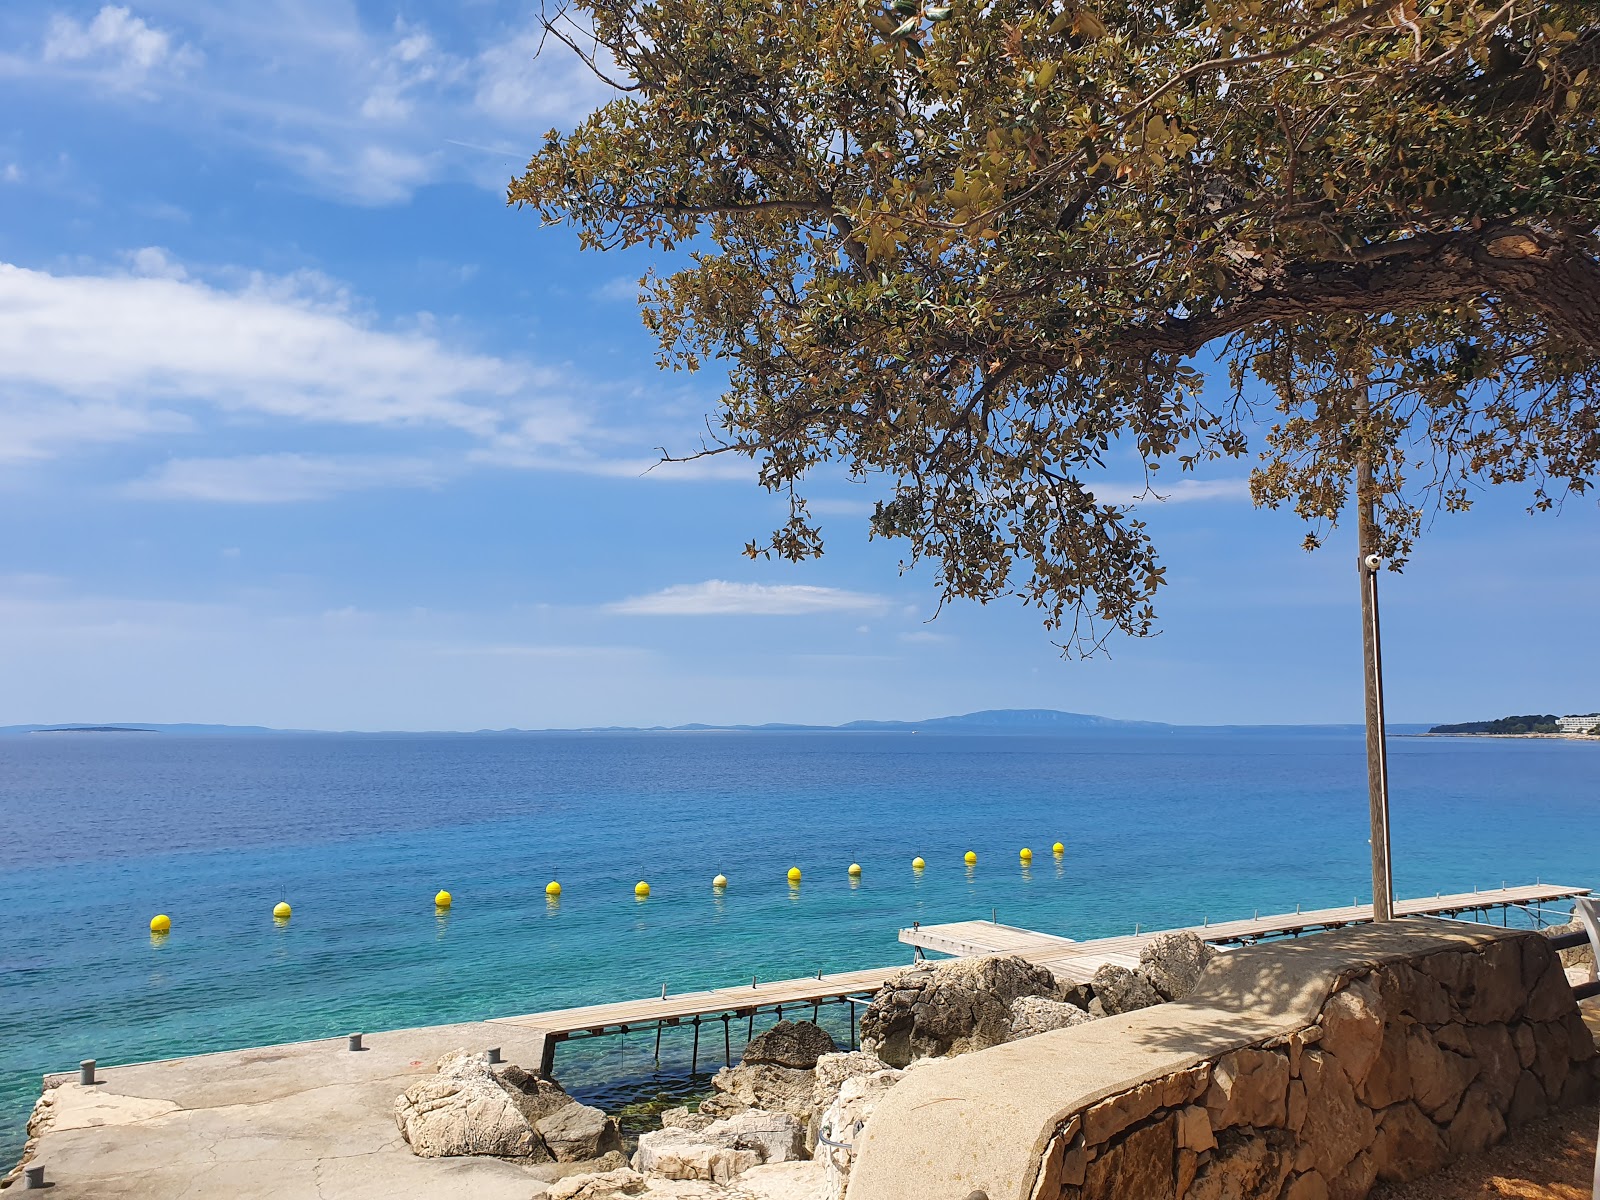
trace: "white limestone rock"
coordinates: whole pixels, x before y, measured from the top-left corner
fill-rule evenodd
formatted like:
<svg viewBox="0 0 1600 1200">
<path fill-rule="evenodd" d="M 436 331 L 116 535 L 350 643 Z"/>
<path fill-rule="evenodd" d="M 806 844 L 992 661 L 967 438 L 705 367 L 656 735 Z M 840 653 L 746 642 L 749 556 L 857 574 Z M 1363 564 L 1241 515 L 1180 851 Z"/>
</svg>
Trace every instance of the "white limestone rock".
<svg viewBox="0 0 1600 1200">
<path fill-rule="evenodd" d="M 553 1157 L 559 1162 L 575 1162 L 595 1159 L 610 1151 L 620 1149 L 621 1141 L 615 1121 L 598 1108 L 571 1102 L 538 1121 L 535 1128 Z"/>
<path fill-rule="evenodd" d="M 1008 1041 L 1015 1041 L 1049 1031 L 1090 1022 L 1095 1019 L 1085 1010 L 1071 1004 L 1042 997 L 1030 996 L 1020 998 L 1012 1004 Z"/>
<path fill-rule="evenodd" d="M 546 1200 L 609 1200 L 614 1197 L 636 1195 L 645 1191 L 646 1181 L 642 1175 L 627 1166 L 609 1171 L 572 1175 L 553 1184 L 545 1193 Z"/>
<path fill-rule="evenodd" d="M 822 1116 L 820 1123 L 821 1133 L 829 1142 L 818 1141 L 816 1156 L 825 1166 L 823 1195 L 828 1200 L 843 1200 L 854 1155 L 854 1147 L 877 1105 L 905 1072 L 893 1068 L 856 1076 L 844 1081 L 834 1102 Z"/>
</svg>

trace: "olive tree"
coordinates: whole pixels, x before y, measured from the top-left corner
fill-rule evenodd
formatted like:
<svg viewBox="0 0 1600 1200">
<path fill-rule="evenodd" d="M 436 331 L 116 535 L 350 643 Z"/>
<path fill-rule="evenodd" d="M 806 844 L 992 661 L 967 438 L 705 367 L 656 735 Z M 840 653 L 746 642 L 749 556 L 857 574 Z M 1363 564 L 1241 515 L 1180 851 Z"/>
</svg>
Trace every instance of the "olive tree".
<svg viewBox="0 0 1600 1200">
<path fill-rule="evenodd" d="M 566 134 L 551 132 L 509 191 L 510 201 L 575 228 L 585 246 L 681 248 L 686 266 L 643 281 L 643 314 L 667 367 L 726 370 L 727 384 L 704 452 L 751 455 L 764 486 L 789 497 L 790 520 L 746 551 L 797 559 L 822 551 L 803 493 L 808 475 L 824 465 L 879 484 L 873 530 L 935 565 L 945 598 L 1017 595 L 1040 606 L 1068 649 L 1092 650 L 1109 631 L 1148 632 L 1163 571 L 1137 509 L 1094 494 L 1109 454 L 1135 453 L 1151 486 L 1213 458 L 1257 454 L 1250 484 L 1258 504 L 1291 506 L 1308 520 L 1311 545 L 1355 503 L 1372 513 L 1370 549 L 1401 565 L 1426 513 L 1467 508 L 1480 485 L 1518 480 L 1542 509 L 1590 486 L 1600 452 L 1600 16 L 1593 2 L 1279 0 L 577 0 L 544 13 L 547 31 L 616 87 L 615 97 Z"/>
</svg>

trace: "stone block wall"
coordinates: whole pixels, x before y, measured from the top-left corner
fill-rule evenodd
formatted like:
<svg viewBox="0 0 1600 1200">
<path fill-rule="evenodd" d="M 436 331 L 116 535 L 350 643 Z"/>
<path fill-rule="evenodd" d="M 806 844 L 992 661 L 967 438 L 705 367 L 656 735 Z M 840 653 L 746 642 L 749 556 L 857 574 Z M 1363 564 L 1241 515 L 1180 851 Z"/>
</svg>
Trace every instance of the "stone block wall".
<svg viewBox="0 0 1600 1200">
<path fill-rule="evenodd" d="M 1243 1045 L 1096 1100 L 1059 1120 L 1040 1158 L 1032 1200 L 1360 1200 L 1377 1180 L 1414 1179 L 1501 1140 L 1507 1128 L 1594 1095 L 1597 1053 L 1556 955 L 1541 936 L 1530 933 L 1351 970 L 1338 976 L 1314 1020 L 1255 1044 Z"/>
</svg>

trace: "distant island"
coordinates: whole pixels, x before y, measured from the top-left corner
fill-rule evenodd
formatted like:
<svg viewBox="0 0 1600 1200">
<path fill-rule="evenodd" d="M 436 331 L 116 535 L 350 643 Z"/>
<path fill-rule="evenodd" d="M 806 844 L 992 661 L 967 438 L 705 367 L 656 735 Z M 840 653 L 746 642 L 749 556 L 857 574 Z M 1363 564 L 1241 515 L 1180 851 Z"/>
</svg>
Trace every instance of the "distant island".
<svg viewBox="0 0 1600 1200">
<path fill-rule="evenodd" d="M 674 726 L 628 727 L 618 726 L 545 729 L 483 729 L 472 731 L 339 731 L 199 724 L 119 723 L 0 726 L 0 737 L 31 734 L 152 733 L 208 737 L 300 736 L 362 733 L 368 736 L 395 736 L 424 733 L 442 736 L 509 736 L 539 734 L 708 733 L 913 733 L 1012 736 L 1053 736 L 1095 732 L 1137 734 L 1169 734 L 1205 730 L 1217 732 L 1272 732 L 1286 734 L 1344 734 L 1361 730 L 1360 724 L 1251 725 L 1188 726 L 1044 709 L 1002 709 L 917 720 L 858 720 L 836 725 L 813 725 L 793 723 L 721 724 L 694 723 Z M 1421 724 L 1390 724 L 1390 734 L 1413 734 L 1438 731 Z"/>
<path fill-rule="evenodd" d="M 1536 714 L 1514 715 L 1491 720 L 1437 725 L 1430 728 L 1427 733 L 1443 735 L 1483 735 L 1506 736 L 1550 735 L 1565 736 L 1600 736 L 1600 712 L 1565 716 L 1554 714 Z"/>
</svg>

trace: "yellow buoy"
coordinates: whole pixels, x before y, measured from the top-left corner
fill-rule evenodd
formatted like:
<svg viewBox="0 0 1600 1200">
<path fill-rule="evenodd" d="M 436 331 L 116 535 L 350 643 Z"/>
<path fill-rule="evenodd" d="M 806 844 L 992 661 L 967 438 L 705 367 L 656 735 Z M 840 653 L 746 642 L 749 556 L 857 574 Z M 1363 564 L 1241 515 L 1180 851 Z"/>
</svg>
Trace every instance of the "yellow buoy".
<svg viewBox="0 0 1600 1200">
<path fill-rule="evenodd" d="M 862 873 L 862 869 L 859 863 L 851 863 L 848 869 L 848 874 L 853 877 L 859 877 Z"/>
<path fill-rule="evenodd" d="M 635 884 L 634 892 L 635 896 L 641 898 L 650 896 L 650 885 L 646 882 L 642 880 Z"/>
<path fill-rule="evenodd" d="M 1023 862 L 1031 861 L 1033 854 L 1031 848 L 1024 847 L 1019 851 L 1019 856 Z"/>
<path fill-rule="evenodd" d="M 1065 849 L 1064 844 L 1058 841 L 1053 844 L 1052 850 L 1055 855 L 1059 856 L 1063 854 Z"/>
<path fill-rule="evenodd" d="M 925 862 L 923 858 L 919 856 L 913 859 L 911 864 L 914 870 L 918 870 L 919 871 L 925 868 Z"/>
<path fill-rule="evenodd" d="M 453 900 L 451 893 L 449 891 L 441 889 L 435 896 L 435 903 L 437 908 L 446 909 L 451 907 Z"/>
<path fill-rule="evenodd" d="M 722 889 L 726 888 L 728 882 L 726 876 L 720 873 L 712 880 L 712 886 L 717 889 Z"/>
<path fill-rule="evenodd" d="M 288 920 L 292 914 L 291 906 L 285 901 L 281 901 L 275 905 L 273 912 L 273 917 L 278 920 Z"/>
<path fill-rule="evenodd" d="M 556 881 L 552 881 L 546 884 L 545 895 L 552 897 L 559 897 L 562 891 L 560 883 Z"/>
<path fill-rule="evenodd" d="M 967 865 L 975 865 L 977 861 L 977 856 L 975 852 L 968 850 L 964 856 L 964 860 Z"/>
<path fill-rule="evenodd" d="M 788 880 L 791 884 L 800 882 L 802 878 L 802 874 L 801 869 L 796 866 L 789 869 L 787 875 Z"/>
<path fill-rule="evenodd" d="M 171 920 L 169 916 L 165 914 L 159 914 L 150 919 L 149 928 L 152 933 L 161 934 L 165 934 L 169 932 L 171 927 Z"/>
</svg>

